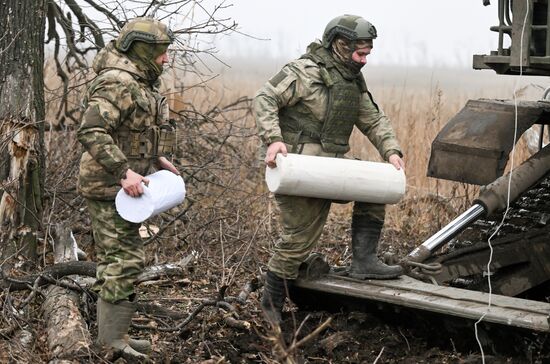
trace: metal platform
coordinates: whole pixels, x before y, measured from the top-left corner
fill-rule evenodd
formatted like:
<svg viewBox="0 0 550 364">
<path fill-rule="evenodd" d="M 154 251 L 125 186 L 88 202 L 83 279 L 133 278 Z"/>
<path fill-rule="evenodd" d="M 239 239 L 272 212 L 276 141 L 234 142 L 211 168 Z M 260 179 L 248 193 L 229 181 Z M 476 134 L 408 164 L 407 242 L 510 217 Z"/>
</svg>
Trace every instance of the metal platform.
<svg viewBox="0 0 550 364">
<path fill-rule="evenodd" d="M 428 168 L 428 176 L 444 179 L 480 185 L 487 185 L 502 175 L 508 162 L 509 154 L 515 144 L 522 134 L 534 124 L 546 124 L 550 117 L 550 103 L 546 101 L 523 101 L 516 103 L 510 100 L 493 100 L 481 99 L 479 100 L 469 100 L 462 110 L 451 119 L 441 130 L 433 141 Z"/>
<path fill-rule="evenodd" d="M 487 313 L 483 321 L 541 332 L 550 332 L 549 316 L 550 312 L 550 303 L 522 299 L 498 295 L 492 295 L 490 308 L 488 309 L 489 294 L 485 293 L 456 288 L 433 285 L 405 276 L 392 280 L 368 280 L 362 281 L 330 274 L 313 279 L 297 279 L 294 288 L 346 296 L 372 301 L 384 302 L 389 304 L 475 320 Z"/>
</svg>

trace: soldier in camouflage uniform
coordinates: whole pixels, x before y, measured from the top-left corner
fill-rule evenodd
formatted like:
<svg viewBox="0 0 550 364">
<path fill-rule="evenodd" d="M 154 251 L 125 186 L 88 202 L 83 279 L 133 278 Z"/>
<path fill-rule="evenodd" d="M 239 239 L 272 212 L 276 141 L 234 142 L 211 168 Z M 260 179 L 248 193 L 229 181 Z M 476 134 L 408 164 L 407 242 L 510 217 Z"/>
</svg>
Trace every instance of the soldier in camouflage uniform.
<svg viewBox="0 0 550 364">
<path fill-rule="evenodd" d="M 85 151 L 81 157 L 78 184 L 79 191 L 86 199 L 91 218 L 97 258 L 97 280 L 94 288 L 99 294 L 98 305 L 98 342 L 121 352 L 125 357 L 146 359 L 151 346 L 147 340 L 129 339 L 127 333 L 135 307 L 134 282 L 143 269 L 145 258 L 143 244 L 138 231 L 140 225 L 123 220 L 116 211 L 114 199 L 121 186 L 127 194 L 136 197 L 143 193 L 142 183 L 147 184 L 148 180 L 144 177 L 154 169 L 166 169 L 179 174 L 176 168 L 168 159 L 174 150 L 175 130 L 168 120 L 168 107 L 165 99 L 159 92 L 159 77 L 168 58 L 167 49 L 172 41 L 172 33 L 162 22 L 149 18 L 136 18 L 126 23 L 117 39 L 100 51 L 94 60 L 93 68 L 97 76 L 91 83 L 84 101 L 85 110 L 77 136 Z"/>
<path fill-rule="evenodd" d="M 359 16 L 345 15 L 333 19 L 327 26 L 324 33 L 322 43 L 315 42 L 309 45 L 307 52 L 301 58 L 289 63 L 262 87 L 254 99 L 253 108 L 260 136 L 267 147 L 265 162 L 272 169 L 275 165 L 275 158 L 278 153 L 285 155 L 289 152 L 309 155 L 342 158 L 349 149 L 349 138 L 355 125 L 374 145 L 385 160 L 391 163 L 398 169 L 404 168 L 401 151 L 389 121 L 372 98 L 361 72 L 377 34 L 374 26 Z M 268 319 L 277 325 L 281 320 L 281 312 L 288 286 L 297 277 L 299 266 L 312 251 L 322 232 L 332 201 L 323 199 L 283 195 L 275 195 L 280 212 L 283 232 L 269 262 L 261 305 Z M 394 278 L 402 274 L 402 268 L 398 266 L 388 266 L 378 259 L 376 252 L 385 214 L 385 205 L 355 202 L 352 217 L 352 263 L 348 273 L 352 277 L 360 279 L 385 279 Z"/>
</svg>

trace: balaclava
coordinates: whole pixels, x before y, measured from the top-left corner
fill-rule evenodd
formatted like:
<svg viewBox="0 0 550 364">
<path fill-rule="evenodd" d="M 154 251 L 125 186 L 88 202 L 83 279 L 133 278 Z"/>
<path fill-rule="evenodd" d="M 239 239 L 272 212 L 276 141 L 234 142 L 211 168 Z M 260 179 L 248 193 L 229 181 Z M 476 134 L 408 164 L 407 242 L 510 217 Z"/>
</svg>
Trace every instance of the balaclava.
<svg viewBox="0 0 550 364">
<path fill-rule="evenodd" d="M 353 61 L 352 56 L 353 52 L 358 49 L 365 48 L 368 44 L 368 42 L 364 40 L 358 40 L 353 42 L 343 37 L 337 37 L 332 41 L 331 47 L 334 58 L 348 68 L 352 73 L 357 74 L 360 72 L 364 64 Z"/>
<path fill-rule="evenodd" d="M 154 83 L 161 74 L 163 70 L 163 66 L 156 63 L 155 59 L 167 51 L 169 44 L 165 44 L 161 43 L 157 44 L 151 44 L 140 41 L 134 41 L 126 53 L 129 59 L 135 63 L 140 70 L 144 72 L 149 82 Z"/>
</svg>

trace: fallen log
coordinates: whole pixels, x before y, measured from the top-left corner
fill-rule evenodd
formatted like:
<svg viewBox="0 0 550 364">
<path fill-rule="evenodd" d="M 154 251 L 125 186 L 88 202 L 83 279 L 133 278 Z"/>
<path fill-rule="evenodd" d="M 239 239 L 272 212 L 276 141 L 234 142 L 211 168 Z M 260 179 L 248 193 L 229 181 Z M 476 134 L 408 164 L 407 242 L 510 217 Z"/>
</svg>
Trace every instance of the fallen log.
<svg viewBox="0 0 550 364">
<path fill-rule="evenodd" d="M 92 342 L 90 333 L 82 316 L 79 309 L 79 297 L 75 292 L 56 286 L 50 286 L 45 290 L 46 298 L 42 305 L 43 316 L 46 323 L 46 331 L 48 339 L 48 345 L 51 355 L 51 359 L 69 359 L 84 358 L 88 356 L 90 347 Z"/>
<path fill-rule="evenodd" d="M 66 276 L 73 275 L 78 275 L 82 276 L 95 277 L 96 271 L 96 263 L 87 261 L 70 261 L 52 265 L 45 268 L 42 272 L 15 278 L 3 276 L 0 285 L 1 289 L 9 289 L 9 291 L 13 291 L 28 290 L 35 282 L 38 278 L 37 286 L 40 287 L 50 283 L 49 281 L 41 277 L 48 276 L 54 279 L 59 279 Z"/>
<path fill-rule="evenodd" d="M 96 263 L 89 261 L 66 261 L 46 267 L 42 272 L 15 278 L 13 277 L 1 276 L 0 289 L 9 289 L 9 291 L 29 290 L 34 285 L 41 287 L 52 282 L 44 277 L 50 277 L 54 279 L 59 279 L 71 275 L 75 275 L 91 277 L 96 277 Z M 138 278 L 136 284 L 167 277 L 171 278 L 184 276 L 186 272 L 184 268 L 193 260 L 194 256 L 190 255 L 175 263 L 171 263 L 148 267 L 144 271 Z"/>
<path fill-rule="evenodd" d="M 47 340 L 49 349 L 51 354 L 51 359 L 57 361 L 65 359 L 69 359 L 74 360 L 78 358 L 86 358 L 89 354 L 89 348 L 92 342 L 91 337 L 86 324 L 79 310 L 79 298 L 78 294 L 71 290 L 54 285 L 50 285 L 44 291 L 45 299 L 42 305 L 43 316 L 46 323 Z M 63 225 L 56 225 L 57 240 L 54 245 L 54 254 L 56 263 L 73 262 L 77 260 L 77 250 L 73 239 L 69 239 L 72 234 L 66 232 L 69 228 Z"/>
</svg>

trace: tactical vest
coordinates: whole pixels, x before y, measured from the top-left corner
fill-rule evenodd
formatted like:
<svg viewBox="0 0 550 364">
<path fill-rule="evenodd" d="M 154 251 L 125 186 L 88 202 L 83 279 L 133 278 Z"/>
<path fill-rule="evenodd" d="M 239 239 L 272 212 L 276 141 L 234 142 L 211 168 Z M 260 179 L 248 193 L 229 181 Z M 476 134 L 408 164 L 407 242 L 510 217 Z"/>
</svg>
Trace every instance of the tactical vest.
<svg viewBox="0 0 550 364">
<path fill-rule="evenodd" d="M 176 131 L 174 126 L 168 123 L 168 107 L 165 97 L 160 95 L 156 89 L 150 91 L 144 87 L 139 87 L 137 83 L 128 85 L 131 96 L 135 103 L 135 109 L 118 128 L 114 131 L 112 136 L 115 143 L 128 160 L 148 160 L 155 159 L 159 156 L 168 156 L 174 153 L 176 141 Z"/>
<path fill-rule="evenodd" d="M 326 112 L 323 120 L 317 119 L 301 101 L 292 106 L 282 108 L 279 112 L 279 123 L 284 141 L 289 144 L 293 145 L 293 152 L 296 152 L 296 145 L 303 143 L 320 143 L 325 152 L 342 154 L 349 151 L 349 139 L 353 130 L 353 126 L 358 122 L 362 94 L 367 92 L 366 84 L 362 74 L 351 74 L 344 66 L 337 63 L 329 52 L 319 44 L 312 43 L 309 52 L 300 57 L 314 61 L 319 67 L 322 80 L 327 89 L 328 95 L 328 102 Z"/>
<path fill-rule="evenodd" d="M 123 124 L 120 128 L 116 130 L 114 137 L 116 143 L 124 154 L 129 160 L 134 159 L 150 159 L 173 154 L 175 148 L 176 138 L 176 134 L 174 126 L 165 122 L 168 120 L 166 98 L 154 92 L 151 102 L 147 105 L 143 104 L 138 98 L 136 101 L 136 110 L 133 116 L 134 122 L 129 125 Z M 145 121 L 140 128 L 134 128 L 135 120 L 140 118 L 140 113 L 149 109 L 152 112 L 148 115 L 145 111 Z"/>
</svg>

